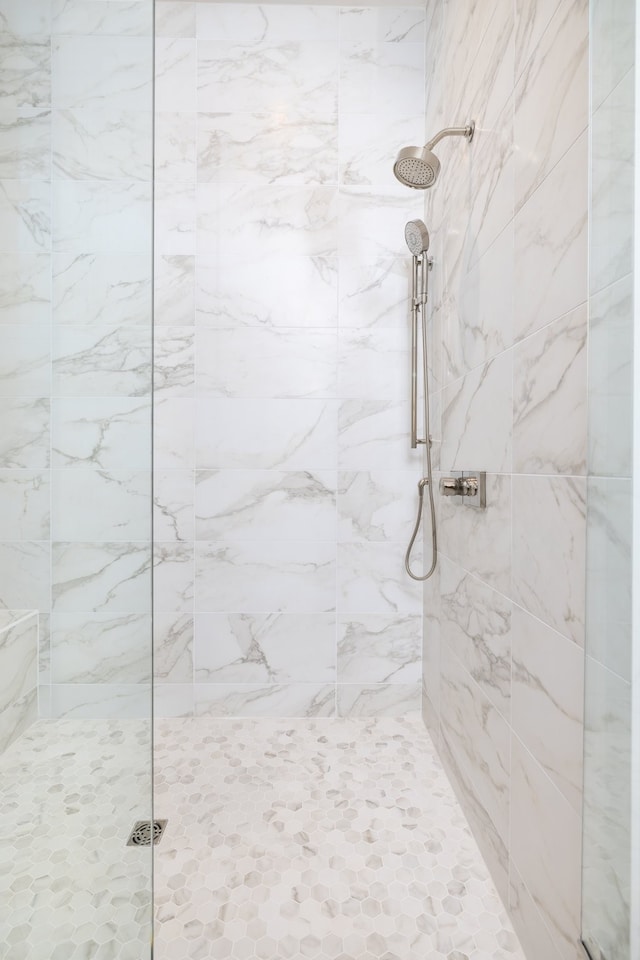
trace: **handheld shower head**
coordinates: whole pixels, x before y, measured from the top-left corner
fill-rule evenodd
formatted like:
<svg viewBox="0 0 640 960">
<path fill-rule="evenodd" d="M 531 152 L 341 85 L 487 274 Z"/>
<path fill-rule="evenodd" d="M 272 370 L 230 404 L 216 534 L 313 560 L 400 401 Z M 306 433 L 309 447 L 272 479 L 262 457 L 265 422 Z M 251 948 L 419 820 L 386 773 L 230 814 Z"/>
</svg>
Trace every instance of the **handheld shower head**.
<svg viewBox="0 0 640 960">
<path fill-rule="evenodd" d="M 464 127 L 446 128 L 439 133 L 422 147 L 412 146 L 403 148 L 399 153 L 394 165 L 394 175 L 404 185 L 414 189 L 425 189 L 431 187 L 435 183 L 440 171 L 440 163 L 437 157 L 433 152 L 433 147 L 442 139 L 448 136 L 464 136 L 469 143 L 473 139 L 475 124 L 472 122 Z"/>
<path fill-rule="evenodd" d="M 419 256 L 427 252 L 429 248 L 429 233 L 423 221 L 416 219 L 408 222 L 405 227 L 405 239 L 410 252 L 414 256 Z"/>
</svg>

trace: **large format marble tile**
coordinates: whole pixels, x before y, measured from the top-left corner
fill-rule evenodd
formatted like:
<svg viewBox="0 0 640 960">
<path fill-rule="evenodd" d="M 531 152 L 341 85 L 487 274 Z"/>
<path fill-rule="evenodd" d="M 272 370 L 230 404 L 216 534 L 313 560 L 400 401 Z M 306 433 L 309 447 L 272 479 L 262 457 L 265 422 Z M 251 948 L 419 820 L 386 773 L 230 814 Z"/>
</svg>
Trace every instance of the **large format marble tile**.
<svg viewBox="0 0 640 960">
<path fill-rule="evenodd" d="M 262 683 L 266 684 L 300 682 L 330 683 L 335 677 L 336 624 L 334 614 L 290 613 L 251 614 L 247 613 L 197 613 L 195 621 L 194 667 L 196 683 Z"/>
<path fill-rule="evenodd" d="M 338 467 L 344 471 L 364 471 L 386 469 L 391 461 L 398 470 L 415 469 L 417 479 L 421 470 L 421 453 L 410 448 L 410 409 L 409 400 L 393 401 L 382 399 L 355 398 L 342 401 L 338 413 Z"/>
<path fill-rule="evenodd" d="M 418 584 L 410 580 L 404 569 L 404 555 L 407 546 L 403 543 L 390 543 L 368 542 L 364 543 L 342 543 L 338 545 L 338 577 L 339 609 L 343 615 L 359 614 L 363 612 L 379 614 L 419 614 L 421 607 L 421 592 Z M 421 550 L 416 550 L 415 555 L 416 562 L 420 563 Z"/>
<path fill-rule="evenodd" d="M 148 508 L 151 491 L 151 470 L 135 472 L 68 469 L 53 469 L 51 480 L 51 523 L 53 539 L 62 541 L 105 540 L 148 540 L 150 536 L 151 518 Z"/>
<path fill-rule="evenodd" d="M 3 137 L 0 146 L 0 178 L 18 180 L 47 180 L 50 173 L 52 125 L 50 109 L 46 106 L 35 107 L 27 105 L 10 107 L 5 100 L 2 110 L 3 128 Z"/>
<path fill-rule="evenodd" d="M 41 469 L 49 466 L 50 448 L 49 436 L 50 422 L 50 401 L 46 399 L 17 399 L 5 398 L 0 409 L 0 468 L 30 468 Z"/>
<path fill-rule="evenodd" d="M 584 653 L 579 647 L 518 607 L 514 605 L 512 619 L 513 655 L 511 712 L 513 729 L 576 811 L 580 813 L 582 805 L 582 759 L 583 745 Z"/>
<path fill-rule="evenodd" d="M 52 123 L 53 174 L 58 178 L 81 180 L 89 179 L 102 180 L 150 180 L 152 169 L 152 118 L 149 109 L 139 111 L 111 105 L 107 96 L 104 104 L 62 109 L 54 111 Z"/>
<path fill-rule="evenodd" d="M 135 719 L 147 719 L 151 713 L 151 683 L 129 684 L 125 683 L 119 684 L 72 683 L 70 684 L 52 684 L 51 689 L 51 717 L 56 718 L 81 719 L 93 720 L 104 719 L 128 720 Z M 140 951 L 140 943 L 136 948 Z"/>
<path fill-rule="evenodd" d="M 116 37 L 145 37 L 149 46 L 153 30 L 151 10 L 146 0 L 120 0 L 116 3 L 110 2 L 97 3 L 93 0 L 52 0 L 52 28 L 54 33 L 67 36 L 77 34 L 83 37 L 103 36 Z"/>
<path fill-rule="evenodd" d="M 633 270 L 633 241 L 634 229 L 632 205 L 628 202 L 633 190 L 634 176 L 635 142 L 633 134 L 633 122 L 635 106 L 635 69 L 631 69 L 592 115 L 591 127 L 592 131 L 591 178 L 590 284 L 591 292 L 596 292 L 625 276 Z"/>
<path fill-rule="evenodd" d="M 50 334 L 48 326 L 5 324 L 0 326 L 0 397 L 4 398 L 49 397 L 51 388 L 50 369 Z"/>
<path fill-rule="evenodd" d="M 51 259 L 48 253 L 29 252 L 24 251 L 17 253 L 4 252 L 0 262 L 0 323 L 41 324 L 50 322 L 51 298 Z"/>
<path fill-rule="evenodd" d="M 39 181 L 23 181 L 5 180 L 0 183 L 0 250 L 11 255 L 18 253 L 34 254 L 50 252 L 51 247 L 52 218 L 51 213 L 51 183 Z"/>
<path fill-rule="evenodd" d="M 148 111 L 151 105 L 152 77 L 152 47 L 149 39 L 144 37 L 108 36 L 91 35 L 75 36 L 56 36 L 52 43 L 52 102 L 56 109 L 100 106 L 106 102 L 113 108 L 121 108 L 141 112 Z"/>
<path fill-rule="evenodd" d="M 154 562 L 153 585 L 154 589 L 153 604 L 154 614 L 184 614 L 193 617 L 195 586 L 194 546 L 192 542 L 154 542 Z"/>
<path fill-rule="evenodd" d="M 339 10 L 333 6 L 298 4 L 272 4 L 257 6 L 252 4 L 216 3 L 196 4 L 197 39 L 214 38 L 223 41 L 242 41 L 246 42 L 314 40 L 330 42 L 337 36 Z"/>
<path fill-rule="evenodd" d="M 454 502 L 455 498 L 437 498 L 439 547 L 448 558 L 495 589 L 509 597 L 511 586 L 512 539 L 511 532 L 512 490 L 512 478 L 508 475 L 498 475 L 488 474 L 487 479 L 487 507 L 482 510 L 460 505 Z"/>
<path fill-rule="evenodd" d="M 243 264 L 242 275 L 246 283 L 248 256 L 259 262 L 265 258 L 288 256 L 328 257 L 337 254 L 338 238 L 336 229 L 338 212 L 337 188 L 333 186 L 302 186 L 199 183 L 197 190 L 197 249 L 200 254 L 222 257 L 226 260 L 235 260 Z M 256 284 L 256 275 L 251 271 L 252 283 Z"/>
<path fill-rule="evenodd" d="M 341 114 L 363 113 L 372 112 L 396 115 L 406 111 L 408 105 L 417 112 L 423 110 L 425 98 L 424 83 L 424 44 L 417 39 L 401 43 L 391 41 L 382 41 L 362 35 L 352 38 L 342 35 L 340 43 L 340 57 L 339 110 Z"/>
<path fill-rule="evenodd" d="M 287 399 L 330 398 L 336 395 L 336 334 L 330 329 L 266 327 L 257 328 L 221 329 L 203 327 L 198 329 L 196 340 L 197 356 L 197 395 L 203 397 L 244 397 L 254 399 L 261 397 Z"/>
<path fill-rule="evenodd" d="M 122 612 L 143 614 L 149 611 L 151 599 L 151 556 L 150 545 L 145 543 L 115 542 L 86 543 L 76 542 L 54 542 L 52 549 L 53 574 L 52 593 L 52 606 L 55 613 L 95 612 L 99 613 Z"/>
<path fill-rule="evenodd" d="M 335 469 L 336 406 L 334 401 L 282 399 L 255 400 L 251 399 L 198 400 L 196 416 L 196 464 L 199 469 L 271 469 L 302 470 Z"/>
<path fill-rule="evenodd" d="M 119 684 L 144 683 L 150 680 L 152 661 L 151 618 L 144 614 L 124 614 L 114 615 L 79 613 L 54 613 L 51 622 L 52 659 L 51 668 L 51 679 L 54 684 L 78 683 L 85 684 Z"/>
<path fill-rule="evenodd" d="M 513 344 L 513 315 L 514 229 L 512 221 L 468 272 L 460 277 L 456 287 L 448 290 L 448 297 L 442 305 L 444 315 L 443 328 L 444 380 L 454 380 L 494 358 Z"/>
<path fill-rule="evenodd" d="M 440 561 L 440 575 L 439 630 L 442 642 L 453 651 L 482 691 L 506 719 L 510 720 L 512 628 L 512 604 L 506 598 L 441 556 Z"/>
<path fill-rule="evenodd" d="M 335 693 L 334 686 L 314 683 L 261 685 L 253 684 L 199 684 L 195 684 L 195 715 L 202 717 L 335 717 Z"/>
<path fill-rule="evenodd" d="M 186 325 L 172 326 L 161 325 L 153 331 L 154 397 L 192 397 L 195 392 L 195 360 L 196 340 L 195 329 Z"/>
<path fill-rule="evenodd" d="M 526 64 L 515 88 L 516 206 L 521 207 L 568 149 L 588 126 L 588 49 L 589 7 L 588 0 L 577 0 L 577 2 L 557 4 L 557 10 Z"/>
<path fill-rule="evenodd" d="M 153 476 L 154 517 L 154 538 L 159 541 L 192 541 L 195 536 L 194 497 L 194 479 L 193 470 L 187 467 L 171 469 L 155 468 Z"/>
<path fill-rule="evenodd" d="M 152 278 L 148 252 L 136 255 L 125 255 L 117 253 L 98 254 L 80 253 L 53 254 L 53 307 L 55 322 L 59 325 L 80 325 L 88 327 L 94 324 L 124 326 L 134 324 L 149 325 L 151 312 Z"/>
<path fill-rule="evenodd" d="M 51 7 L 50 0 L 33 0 L 27 5 L 17 5 L 10 0 L 3 0 L 0 4 L 0 15 L 2 22 L 3 30 L 12 35 L 15 39 L 48 34 L 51 30 Z"/>
<path fill-rule="evenodd" d="M 151 412 L 148 398 L 98 397 L 73 397 L 54 399 L 52 413 L 52 464 L 57 467 L 72 467 L 114 470 L 149 470 L 151 462 Z"/>
<path fill-rule="evenodd" d="M 36 690 L 38 681 L 37 653 L 38 649 L 38 621 L 35 613 L 27 611 L 16 611 L 2 618 L 2 629 L 0 629 L 0 754 L 19 737 L 36 718 L 37 712 Z"/>
<path fill-rule="evenodd" d="M 50 480 L 48 470 L 0 469 L 0 540 L 45 540 L 49 538 L 50 524 Z"/>
<path fill-rule="evenodd" d="M 336 523 L 336 481 L 334 472 L 286 472 L 270 470 L 221 470 L 217 471 L 198 471 L 196 475 L 195 510 L 195 533 L 198 540 L 323 540 L 335 539 Z"/>
<path fill-rule="evenodd" d="M 155 248 L 161 256 L 181 256 L 196 255 L 196 227 L 198 212 L 196 201 L 196 187 L 193 183 L 183 182 L 157 182 L 154 191 L 154 240 Z"/>
<path fill-rule="evenodd" d="M 2 95 L 5 107 L 12 111 L 25 107 L 38 108 L 51 105 L 51 40 L 48 30 L 43 33 L 32 34 L 25 37 L 9 35 L 2 49 L 6 51 L 3 58 Z"/>
<path fill-rule="evenodd" d="M 409 349 L 409 324 L 403 329 L 350 329 L 338 331 L 338 374 L 337 393 L 339 397 L 367 400 L 385 399 L 396 402 L 406 398 L 408 391 Z"/>
<path fill-rule="evenodd" d="M 632 678 L 632 625 L 633 621 L 632 606 L 633 579 L 629 573 L 633 564 L 632 534 L 633 524 L 633 480 L 589 477 L 587 481 L 588 500 L 587 519 L 587 564 L 586 575 L 588 586 L 586 606 L 588 654 L 629 683 Z"/>
<path fill-rule="evenodd" d="M 198 113 L 198 182 L 220 182 L 252 184 L 336 184 L 338 180 L 338 126 L 335 117 L 317 118 L 287 118 L 273 113 Z"/>
<path fill-rule="evenodd" d="M 196 612 L 242 611 L 248 613 L 269 611 L 293 613 L 330 612 L 335 608 L 335 579 L 336 571 L 335 546 L 328 542 L 251 542 L 230 544 L 204 541 L 196 543 Z"/>
<path fill-rule="evenodd" d="M 338 539 L 342 541 L 408 541 L 413 529 L 418 503 L 417 472 L 407 470 L 376 470 L 352 472 L 343 471 L 338 474 Z"/>
<path fill-rule="evenodd" d="M 243 111 L 249 103 L 253 111 L 291 118 L 334 118 L 337 108 L 338 84 L 337 60 L 338 51 L 336 42 L 304 38 L 283 40 L 277 38 L 246 42 L 241 40 L 202 36 L 198 28 L 198 68 L 197 108 L 199 112 L 237 113 Z"/>
<path fill-rule="evenodd" d="M 587 298 L 587 255 L 588 146 L 586 133 L 579 137 L 515 216 L 515 293 L 514 314 L 516 339 L 520 339 L 572 310 Z"/>
<path fill-rule="evenodd" d="M 422 621 L 420 615 L 372 615 L 362 614 L 349 617 L 341 616 L 338 627 L 337 676 L 339 683 L 396 684 L 419 683 L 421 678 Z"/>
<path fill-rule="evenodd" d="M 252 284 L 246 284 L 247 268 L 246 259 L 238 260 L 225 256 L 216 258 L 198 255 L 196 274 L 196 317 L 198 324 L 215 328 L 232 329 L 263 326 L 308 328 L 336 327 L 338 315 L 338 280 L 336 259 L 330 255 L 304 256 L 304 249 L 300 248 L 287 255 L 281 254 L 253 259 L 251 266 Z"/>
<path fill-rule="evenodd" d="M 367 113 L 355 113 L 341 116 L 339 127 L 339 181 L 341 185 L 388 187 L 391 182 L 391 168 L 390 145 L 398 150 L 404 145 L 418 141 L 422 142 L 423 116 L 411 112 L 414 106 L 407 102 L 402 114 L 382 117 L 374 111 Z M 360 8 L 357 13 L 367 13 L 366 9 Z"/>
<path fill-rule="evenodd" d="M 154 281 L 155 298 L 154 303 L 154 320 L 158 327 L 167 324 L 188 326 L 195 324 L 195 257 L 188 255 L 164 255 L 155 258 Z"/>
<path fill-rule="evenodd" d="M 591 98 L 594 111 L 611 92 L 630 69 L 634 66 L 635 56 L 635 22 L 636 12 L 633 4 L 626 0 L 591 0 L 590 9 Z"/>
<path fill-rule="evenodd" d="M 150 395 L 152 378 L 152 337 L 150 329 L 140 324 L 120 327 L 112 325 L 95 324 L 86 328 L 80 324 L 66 325 L 56 324 L 53 334 L 52 353 L 53 396 L 60 397 L 143 397 Z"/>
<path fill-rule="evenodd" d="M 580 475 L 586 473 L 587 439 L 587 306 L 586 302 L 566 316 L 557 320 L 517 345 L 514 352 L 513 445 L 514 471 L 524 473 L 543 473 Z"/>
<path fill-rule="evenodd" d="M 512 749 L 511 857 L 517 870 L 558 947 L 561 956 L 567 960 L 578 960 L 580 927 L 581 853 L 581 817 L 558 790 L 518 739 L 513 737 Z"/>
<path fill-rule="evenodd" d="M 157 183 L 194 182 L 196 178 L 197 128 L 197 117 L 195 113 L 185 113 L 177 111 L 165 111 L 155 113 L 154 161 L 155 177 Z M 183 6 L 182 0 L 176 0 L 176 5 Z"/>
<path fill-rule="evenodd" d="M 589 303 L 589 389 L 588 393 L 589 417 L 589 465 L 591 473 L 598 476 L 626 477 L 631 475 L 633 397 L 633 337 L 634 319 L 633 296 L 633 278 L 631 274 L 591 297 Z"/>
<path fill-rule="evenodd" d="M 194 37 L 196 32 L 196 3 L 185 0 L 156 0 L 155 7 L 155 36 L 166 37 Z"/>
<path fill-rule="evenodd" d="M 197 72 L 197 46 L 194 38 L 168 38 L 157 36 L 155 42 L 155 107 L 158 112 L 177 111 L 192 113 L 196 110 Z"/>
<path fill-rule="evenodd" d="M 511 589 L 513 598 L 527 610 L 581 646 L 584 640 L 585 594 L 584 570 L 586 505 L 586 482 L 583 478 L 555 477 L 513 476 L 513 575 Z"/>
<path fill-rule="evenodd" d="M 404 235 L 405 223 L 415 215 L 415 207 L 407 197 L 407 190 L 396 182 L 381 187 L 357 186 L 344 185 L 340 187 L 338 199 L 338 252 L 341 257 L 357 257 L 369 262 L 384 258 L 395 258 L 407 255 Z"/>
<path fill-rule="evenodd" d="M 191 687 L 194 676 L 194 629 L 193 618 L 187 614 L 160 612 L 156 610 L 153 616 L 153 668 L 154 680 L 161 686 L 187 684 Z"/>
<path fill-rule="evenodd" d="M 154 467 L 161 469 L 193 469 L 195 465 L 196 408 L 194 399 L 190 397 L 166 397 L 156 399 L 154 406 L 153 431 L 154 441 Z"/>
<path fill-rule="evenodd" d="M 632 878 L 633 825 L 632 772 L 633 705 L 631 685 L 588 655 L 585 664 L 585 685 L 586 689 L 584 790 L 583 933 L 588 944 L 598 943 L 611 956 L 631 956 L 629 940 L 631 926 L 630 916 L 633 909 Z"/>
<path fill-rule="evenodd" d="M 53 249 L 59 253 L 85 254 L 90 253 L 103 254 L 112 253 L 149 254 L 151 249 L 151 188 L 149 184 L 136 181 L 131 182 L 79 181 L 64 180 L 53 182 Z"/>
<path fill-rule="evenodd" d="M 508 843 L 509 822 L 510 767 L 509 748 L 510 730 L 507 722 L 471 677 L 451 649 L 443 641 L 441 651 L 441 714 L 442 734 L 457 765 L 464 771 L 464 775 L 474 786 L 478 803 L 483 807 L 503 842 Z"/>
<path fill-rule="evenodd" d="M 399 683 L 361 684 L 339 683 L 337 687 L 337 712 L 339 717 L 404 717 L 411 718 L 419 715 L 421 707 L 421 687 L 419 683 Z"/>
<path fill-rule="evenodd" d="M 515 867 L 511 863 L 509 879 L 509 914 L 527 957 L 544 957 L 548 960 L 561 960 L 561 954 L 548 929 L 536 904 Z"/>
<path fill-rule="evenodd" d="M 485 365 L 469 373 L 461 380 L 448 385 L 444 390 L 442 416 L 442 445 L 440 454 L 442 468 L 462 470 L 473 468 L 494 473 L 509 472 L 511 468 L 512 454 L 512 423 L 513 351 L 507 351 Z"/>
<path fill-rule="evenodd" d="M 0 607 L 9 610 L 40 610 L 45 611 L 49 608 L 50 592 L 51 551 L 49 541 L 10 541 L 0 542 Z"/>
<path fill-rule="evenodd" d="M 342 255 L 338 264 L 339 280 L 339 324 L 341 328 L 406 328 L 409 322 L 410 296 L 410 257 L 401 255 L 395 257 L 365 258 L 353 255 Z"/>
</svg>

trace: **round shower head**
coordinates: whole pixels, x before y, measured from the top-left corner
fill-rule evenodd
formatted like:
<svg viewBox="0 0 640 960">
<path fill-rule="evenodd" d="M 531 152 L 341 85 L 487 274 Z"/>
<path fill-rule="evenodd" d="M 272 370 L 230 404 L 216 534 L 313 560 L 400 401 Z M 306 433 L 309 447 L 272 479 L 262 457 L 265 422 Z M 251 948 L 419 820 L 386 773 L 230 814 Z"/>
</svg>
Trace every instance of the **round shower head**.
<svg viewBox="0 0 640 960">
<path fill-rule="evenodd" d="M 409 146 L 402 149 L 399 154 L 394 165 L 394 173 L 397 179 L 404 185 L 416 189 L 425 189 L 431 187 L 437 179 L 440 169 L 440 163 L 437 157 L 426 147 Z"/>
<path fill-rule="evenodd" d="M 407 223 L 405 227 L 405 238 L 408 247 L 413 256 L 419 256 L 427 252 L 429 247 L 429 234 L 425 224 L 420 220 L 412 220 Z"/>
</svg>

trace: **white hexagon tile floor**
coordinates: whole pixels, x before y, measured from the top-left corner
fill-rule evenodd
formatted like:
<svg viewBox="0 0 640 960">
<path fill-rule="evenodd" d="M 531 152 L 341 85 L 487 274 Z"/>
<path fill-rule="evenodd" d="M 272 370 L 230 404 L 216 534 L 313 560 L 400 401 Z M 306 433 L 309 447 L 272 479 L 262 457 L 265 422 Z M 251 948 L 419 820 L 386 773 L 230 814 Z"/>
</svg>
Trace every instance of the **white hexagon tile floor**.
<svg viewBox="0 0 640 960">
<path fill-rule="evenodd" d="M 384 719 L 369 720 L 166 720 L 156 725 L 156 816 L 169 818 L 167 833 L 156 850 L 156 960 L 302 960 L 524 960 L 519 944 L 424 727 L 419 721 Z"/>
<path fill-rule="evenodd" d="M 151 741 L 149 721 L 40 720 L 33 725 L 0 756 L 0 786 L 2 816 L 0 822 L 0 959 L 5 960 L 147 960 L 150 952 L 151 910 L 151 874 L 150 849 L 124 846 L 134 820 L 149 818 L 151 800 L 150 779 Z"/>
</svg>

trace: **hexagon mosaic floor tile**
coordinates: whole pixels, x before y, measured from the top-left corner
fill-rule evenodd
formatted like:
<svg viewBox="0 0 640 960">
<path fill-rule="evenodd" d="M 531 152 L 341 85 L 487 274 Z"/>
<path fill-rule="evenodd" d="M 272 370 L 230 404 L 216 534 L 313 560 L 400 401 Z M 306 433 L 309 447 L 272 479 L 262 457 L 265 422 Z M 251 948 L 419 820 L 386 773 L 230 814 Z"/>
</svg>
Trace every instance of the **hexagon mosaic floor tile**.
<svg viewBox="0 0 640 960">
<path fill-rule="evenodd" d="M 138 721 L 41 720 L 34 724 L 0 756 L 0 960 L 149 960 L 151 923 L 150 848 L 125 847 L 134 820 L 150 818 L 151 723 Z"/>
<path fill-rule="evenodd" d="M 160 960 L 302 960 L 524 960 L 521 949 L 422 722 L 385 719 L 369 720 L 161 720 L 156 727 L 156 816 L 170 818 L 167 831 L 156 851 L 156 957 Z"/>
</svg>

